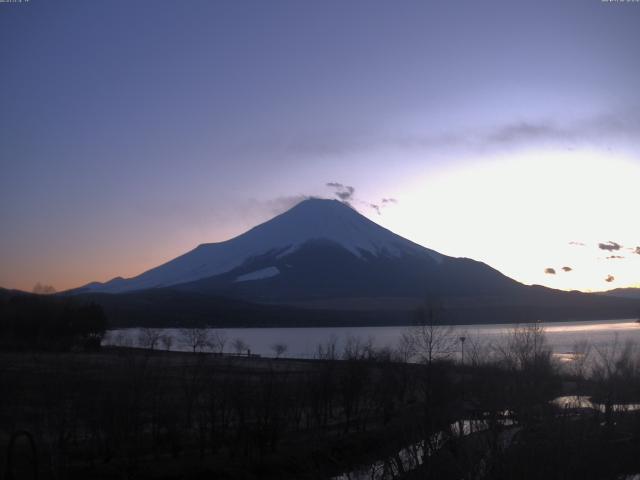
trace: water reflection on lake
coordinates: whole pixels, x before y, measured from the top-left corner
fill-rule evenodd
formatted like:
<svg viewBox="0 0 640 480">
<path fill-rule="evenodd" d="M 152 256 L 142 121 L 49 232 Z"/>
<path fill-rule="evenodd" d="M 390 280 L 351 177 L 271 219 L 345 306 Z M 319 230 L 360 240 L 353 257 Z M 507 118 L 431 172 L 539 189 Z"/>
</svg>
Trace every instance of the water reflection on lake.
<svg viewBox="0 0 640 480">
<path fill-rule="evenodd" d="M 588 409 L 600 411 L 602 413 L 606 413 L 606 406 L 601 403 L 592 402 L 591 397 L 585 396 L 578 396 L 573 395 L 569 396 L 562 396 L 555 399 L 551 402 L 562 408 L 569 409 Z M 611 409 L 615 412 L 628 412 L 640 410 L 640 404 L 636 403 L 630 403 L 628 404 L 615 404 L 611 405 Z"/>
<path fill-rule="evenodd" d="M 278 343 L 286 345 L 286 352 L 283 356 L 295 358 L 313 358 L 317 353 L 319 344 L 335 343 L 336 352 L 340 354 L 349 338 L 357 338 L 363 341 L 371 341 L 376 348 L 388 347 L 395 348 L 403 334 L 407 333 L 410 327 L 392 326 L 388 327 L 322 327 L 300 328 L 236 328 L 216 329 L 216 332 L 223 332 L 227 340 L 225 351 L 233 351 L 231 344 L 236 339 L 242 339 L 253 355 L 274 356 L 273 346 Z M 632 320 L 619 320 L 547 323 L 539 323 L 544 328 L 549 345 L 560 360 L 570 359 L 576 342 L 586 341 L 596 348 L 603 348 L 618 343 L 630 341 L 640 344 L 640 325 Z M 468 339 L 467 346 L 474 342 L 499 344 L 517 324 L 492 324 L 490 325 L 457 325 L 452 328 L 451 334 L 455 339 L 463 335 Z M 122 329 L 110 331 L 103 344 L 123 344 L 136 345 L 140 333 L 140 329 Z M 182 340 L 181 329 L 164 329 L 162 333 L 173 337 L 172 350 L 191 350 Z"/>
<path fill-rule="evenodd" d="M 331 480 L 394 480 L 415 469 L 424 463 L 425 457 L 429 457 L 443 447 L 451 436 L 460 438 L 486 431 L 491 427 L 487 420 L 461 420 L 449 425 L 449 430 L 445 432 L 438 432 L 426 441 L 417 442 L 402 449 L 393 455 L 368 465 L 364 465 L 331 478 Z M 498 436 L 498 441 L 503 449 L 513 441 L 514 435 L 521 429 L 510 418 L 505 417 L 497 422 L 504 428 Z"/>
</svg>

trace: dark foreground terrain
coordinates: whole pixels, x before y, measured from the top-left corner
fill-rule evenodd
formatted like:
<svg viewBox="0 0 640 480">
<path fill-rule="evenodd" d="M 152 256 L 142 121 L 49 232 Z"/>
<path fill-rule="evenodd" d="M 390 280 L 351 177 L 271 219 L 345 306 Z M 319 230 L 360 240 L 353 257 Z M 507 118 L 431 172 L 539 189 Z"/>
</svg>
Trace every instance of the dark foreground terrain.
<svg viewBox="0 0 640 480">
<path fill-rule="evenodd" d="M 423 337 L 412 349 L 420 363 L 405 364 L 408 352 L 375 351 L 355 341 L 342 353 L 319 349 L 319 360 L 306 361 L 115 348 L 92 353 L 0 352 L 0 479 L 89 479 L 155 478 L 267 479 L 364 478 L 495 478 L 499 479 L 612 478 L 640 471 L 640 413 L 614 405 L 640 399 L 638 363 L 630 350 L 612 355 L 587 373 L 576 367 L 561 374 L 545 348 L 542 332 L 516 332 L 508 348 L 484 357 L 471 350 L 464 365 L 433 359 L 440 336 Z M 588 394 L 604 404 L 598 409 L 581 408 L 571 401 L 549 402 L 560 394 Z"/>
</svg>

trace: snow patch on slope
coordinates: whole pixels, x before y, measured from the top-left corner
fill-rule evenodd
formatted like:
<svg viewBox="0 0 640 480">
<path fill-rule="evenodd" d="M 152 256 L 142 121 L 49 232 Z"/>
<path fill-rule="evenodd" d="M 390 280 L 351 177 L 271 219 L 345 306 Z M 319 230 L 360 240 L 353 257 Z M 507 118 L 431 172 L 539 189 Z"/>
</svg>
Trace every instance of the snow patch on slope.
<svg viewBox="0 0 640 480">
<path fill-rule="evenodd" d="M 250 273 L 244 274 L 237 277 L 233 282 L 239 282 L 255 280 L 268 278 L 273 277 L 279 274 L 280 272 L 278 268 L 273 266 L 254 271 Z"/>
</svg>

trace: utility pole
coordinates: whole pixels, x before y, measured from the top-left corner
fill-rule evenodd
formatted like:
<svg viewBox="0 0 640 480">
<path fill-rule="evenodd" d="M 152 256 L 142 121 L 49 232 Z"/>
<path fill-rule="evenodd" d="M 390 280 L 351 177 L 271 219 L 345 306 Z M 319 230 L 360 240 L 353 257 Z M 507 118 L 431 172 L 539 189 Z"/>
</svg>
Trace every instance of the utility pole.
<svg viewBox="0 0 640 480">
<path fill-rule="evenodd" d="M 466 337 L 464 336 L 460 336 L 459 339 L 461 343 L 461 364 L 464 365 L 464 343 L 466 339 Z"/>
<path fill-rule="evenodd" d="M 461 379 L 462 393 L 462 400 L 464 403 L 465 397 L 465 383 L 464 362 L 464 343 L 466 339 L 466 335 L 465 337 L 464 335 L 459 337 L 459 338 L 461 345 L 461 367 L 463 367 L 461 370 Z"/>
</svg>

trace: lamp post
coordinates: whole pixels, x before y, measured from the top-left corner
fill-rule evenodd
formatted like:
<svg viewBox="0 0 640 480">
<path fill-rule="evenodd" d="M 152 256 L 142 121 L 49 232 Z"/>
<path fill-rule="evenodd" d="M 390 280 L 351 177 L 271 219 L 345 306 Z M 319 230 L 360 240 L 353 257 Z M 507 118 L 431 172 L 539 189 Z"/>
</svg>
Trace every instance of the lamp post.
<svg viewBox="0 0 640 480">
<path fill-rule="evenodd" d="M 466 339 L 466 336 L 460 336 L 459 338 L 461 345 L 461 366 L 464 367 L 464 343 Z M 465 398 L 465 380 L 464 371 L 461 371 L 462 399 L 464 402 Z"/>
</svg>

